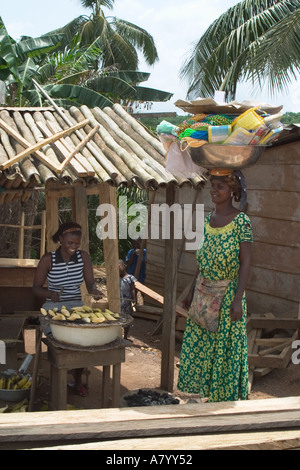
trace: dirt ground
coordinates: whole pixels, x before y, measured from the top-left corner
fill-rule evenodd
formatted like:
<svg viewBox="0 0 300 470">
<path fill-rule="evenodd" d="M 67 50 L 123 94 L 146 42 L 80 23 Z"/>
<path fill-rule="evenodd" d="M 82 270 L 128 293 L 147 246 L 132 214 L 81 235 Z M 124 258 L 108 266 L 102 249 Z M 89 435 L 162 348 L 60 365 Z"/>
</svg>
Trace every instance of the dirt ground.
<svg viewBox="0 0 300 470">
<path fill-rule="evenodd" d="M 121 368 L 121 406 L 128 406 L 123 396 L 140 388 L 160 391 L 161 357 L 161 331 L 156 332 L 156 321 L 135 318 L 130 329 L 129 338 L 132 342 L 126 349 L 126 359 Z M 287 368 L 274 370 L 266 376 L 254 379 L 250 399 L 261 399 L 294 396 L 300 396 L 300 366 L 290 363 Z M 78 396 L 70 389 L 68 393 L 68 404 L 76 408 L 83 409 L 99 408 L 101 395 L 102 367 L 90 368 L 88 376 L 88 396 L 83 398 Z M 49 365 L 47 358 L 46 345 L 44 344 L 42 350 L 42 356 L 40 364 L 39 373 L 42 383 L 37 391 L 34 407 L 34 411 L 47 410 L 50 399 L 49 374 Z M 178 365 L 181 345 L 180 341 L 176 341 L 176 353 L 174 363 L 174 390 L 168 392 L 180 399 L 182 404 L 192 400 L 201 401 L 198 395 L 185 394 L 177 390 Z M 27 353 L 34 353 L 35 335 L 35 330 L 25 330 L 25 347 Z M 70 383 L 74 379 L 70 374 Z M 22 359 L 20 356 L 20 364 Z"/>
</svg>

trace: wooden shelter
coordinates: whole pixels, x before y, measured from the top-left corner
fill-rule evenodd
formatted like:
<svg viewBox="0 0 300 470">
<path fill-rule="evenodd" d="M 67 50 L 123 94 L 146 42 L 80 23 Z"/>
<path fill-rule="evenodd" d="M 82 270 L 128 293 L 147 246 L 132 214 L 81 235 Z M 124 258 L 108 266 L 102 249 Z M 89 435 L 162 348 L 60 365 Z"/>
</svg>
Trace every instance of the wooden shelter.
<svg viewBox="0 0 300 470">
<path fill-rule="evenodd" d="M 162 187 L 166 191 L 168 201 L 171 205 L 176 197 L 177 189 L 185 187 L 200 188 L 204 179 L 199 175 L 192 179 L 175 177 L 165 170 L 165 151 L 159 140 L 117 104 L 110 108 L 98 108 L 90 109 L 84 106 L 67 111 L 60 108 L 0 108 L 0 204 L 17 201 L 25 202 L 33 191 L 45 190 L 45 222 L 41 228 L 45 233 L 45 248 L 48 252 L 54 248 L 51 237 L 58 227 L 58 203 L 60 198 L 66 197 L 72 199 L 72 218 L 81 224 L 83 229 L 82 248 L 89 250 L 88 229 L 87 197 L 92 194 L 98 194 L 100 204 L 110 203 L 116 208 L 116 188 L 121 185 L 128 186 L 135 185 L 152 193 Z M 39 307 L 31 292 L 32 280 L 37 261 L 20 259 L 16 260 L 0 258 L 1 282 L 0 291 L 2 314 L 9 314 L 21 310 L 26 311 L 35 310 Z M 176 269 L 174 269 L 174 247 L 172 237 L 166 245 L 165 257 L 169 272 L 174 272 L 175 279 L 166 278 L 165 313 L 165 338 L 163 350 L 162 377 L 167 377 L 167 388 L 172 387 L 172 372 L 173 368 L 172 349 L 176 338 L 172 335 L 176 298 L 173 294 L 176 278 Z M 109 306 L 112 310 L 119 311 L 119 300 L 118 239 L 105 238 L 103 241 Z M 22 224 L 19 229 L 26 230 L 26 226 Z M 14 295 L 16 286 L 20 295 Z"/>
</svg>

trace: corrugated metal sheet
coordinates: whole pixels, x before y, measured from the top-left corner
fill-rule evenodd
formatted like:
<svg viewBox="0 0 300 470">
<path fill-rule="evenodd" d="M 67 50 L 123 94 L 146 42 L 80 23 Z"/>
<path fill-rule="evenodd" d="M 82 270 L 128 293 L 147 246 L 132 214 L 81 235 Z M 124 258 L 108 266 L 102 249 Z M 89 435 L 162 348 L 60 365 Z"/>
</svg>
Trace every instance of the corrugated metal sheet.
<svg viewBox="0 0 300 470">
<path fill-rule="evenodd" d="M 172 184 L 179 186 L 188 185 L 196 188 L 204 182 L 201 176 L 192 179 L 175 177 L 165 170 L 165 151 L 159 140 L 140 123 L 126 112 L 120 105 L 116 104 L 113 108 L 96 108 L 90 109 L 85 106 L 68 110 L 61 109 L 61 114 L 51 108 L 0 108 L 0 203 L 17 198 L 25 199 L 32 188 L 41 187 L 52 181 L 64 182 L 71 185 L 79 180 L 83 181 L 87 185 L 105 182 L 115 186 L 124 185 L 130 186 L 134 184 L 141 188 L 154 190 Z M 33 153 L 1 171 L 1 166 L 24 151 L 24 138 L 28 144 L 27 147 L 32 146 L 48 137 L 84 120 L 89 118 L 89 124 L 65 137 L 39 149 L 39 154 Z M 92 138 L 72 159 L 61 173 L 55 170 L 97 124 L 99 129 Z M 13 137 L 11 129 L 20 136 L 20 140 Z M 44 155 L 45 161 L 40 158 L 40 154 Z"/>
</svg>

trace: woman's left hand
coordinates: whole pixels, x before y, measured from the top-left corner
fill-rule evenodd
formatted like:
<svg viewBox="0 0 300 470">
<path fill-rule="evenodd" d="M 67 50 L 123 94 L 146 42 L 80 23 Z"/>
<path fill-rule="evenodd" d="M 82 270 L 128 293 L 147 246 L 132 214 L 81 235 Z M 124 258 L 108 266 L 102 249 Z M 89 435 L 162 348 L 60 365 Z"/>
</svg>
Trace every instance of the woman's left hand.
<svg viewBox="0 0 300 470">
<path fill-rule="evenodd" d="M 236 321 L 241 319 L 243 314 L 242 301 L 241 299 L 234 299 L 231 305 L 230 310 L 230 315 L 231 321 Z"/>
</svg>

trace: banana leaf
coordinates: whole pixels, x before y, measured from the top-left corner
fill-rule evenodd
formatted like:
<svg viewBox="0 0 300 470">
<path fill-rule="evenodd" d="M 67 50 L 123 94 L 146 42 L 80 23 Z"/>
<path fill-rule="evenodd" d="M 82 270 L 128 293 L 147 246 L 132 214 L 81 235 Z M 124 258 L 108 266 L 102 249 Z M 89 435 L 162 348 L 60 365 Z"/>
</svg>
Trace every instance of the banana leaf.
<svg viewBox="0 0 300 470">
<path fill-rule="evenodd" d="M 34 57 L 41 56 L 41 54 L 47 54 L 56 49 L 60 45 L 63 35 L 61 34 L 57 34 L 55 35 L 48 35 L 36 38 L 31 38 L 24 40 L 20 41 L 13 46 L 15 50 L 16 55 L 21 58 L 22 57 Z"/>
<path fill-rule="evenodd" d="M 155 89 L 144 87 L 137 86 L 133 88 L 135 88 L 135 93 L 131 96 L 126 97 L 129 98 L 139 101 L 143 101 L 164 102 L 170 100 L 173 95 L 173 93 L 163 91 Z"/>
<path fill-rule="evenodd" d="M 10 37 L 7 32 L 6 28 L 0 16 L 0 52 L 2 61 L 1 66 L 2 69 L 6 68 L 6 63 L 11 73 L 17 78 L 19 78 L 18 67 L 18 61 L 14 50 L 13 43 Z"/>
<path fill-rule="evenodd" d="M 65 99 L 69 100 L 72 105 L 85 105 L 91 108 L 97 106 L 101 108 L 106 107 L 104 106 L 112 107 L 114 103 L 107 98 L 100 94 L 94 91 L 87 88 L 76 85 L 65 84 L 63 85 L 47 85 L 44 89 L 49 96 L 55 100 L 58 99 Z M 40 104 L 40 94 L 33 90 L 28 91 L 24 91 L 23 94 L 30 102 L 32 106 L 36 106 Z M 42 96 L 43 101 L 46 99 Z"/>
</svg>

